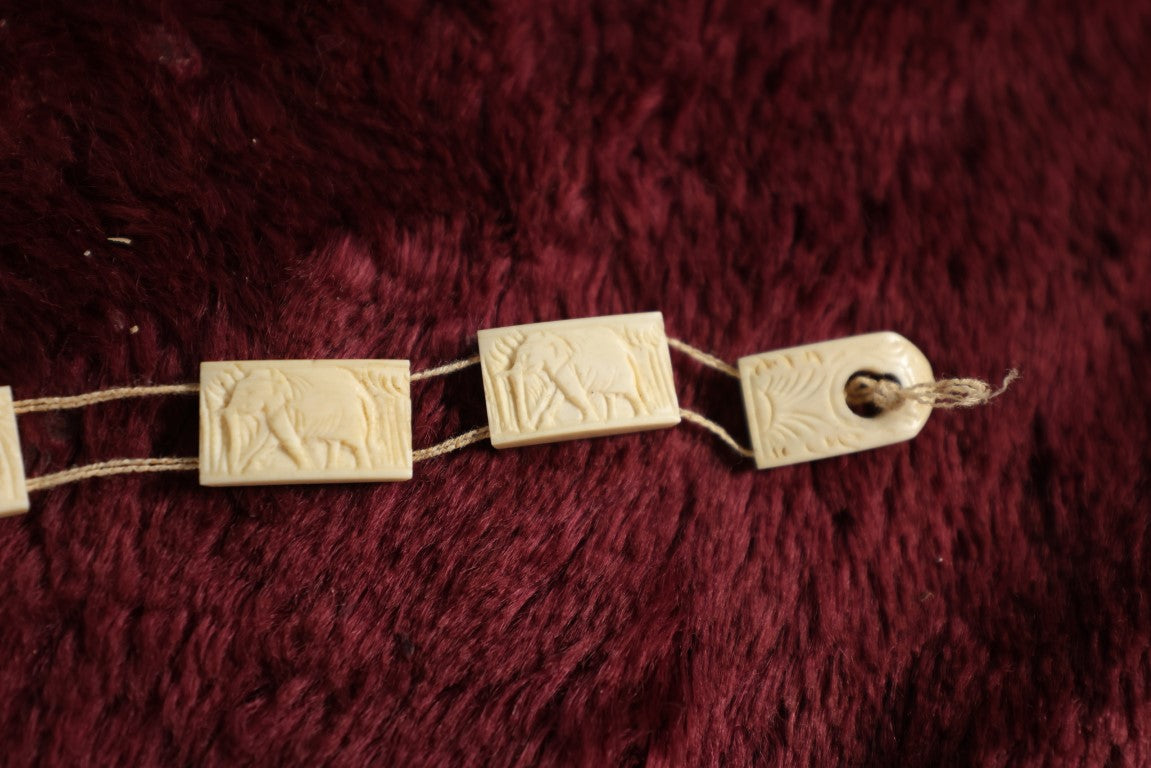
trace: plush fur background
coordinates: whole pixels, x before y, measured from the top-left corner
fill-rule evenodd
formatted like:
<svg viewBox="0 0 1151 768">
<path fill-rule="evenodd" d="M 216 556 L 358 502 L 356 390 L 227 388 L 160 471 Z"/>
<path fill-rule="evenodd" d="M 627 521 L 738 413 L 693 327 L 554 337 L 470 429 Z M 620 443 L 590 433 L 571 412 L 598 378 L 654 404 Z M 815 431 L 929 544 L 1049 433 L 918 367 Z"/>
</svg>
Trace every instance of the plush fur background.
<svg viewBox="0 0 1151 768">
<path fill-rule="evenodd" d="M 731 360 L 745 353 L 887 328 L 915 340 L 941 374 L 997 377 L 1016 364 L 1026 377 L 990 408 L 935 415 L 915 442 L 870 453 L 760 473 L 696 428 L 495 453 L 487 444 L 419 466 L 413 482 L 391 485 L 207 490 L 191 475 L 103 479 L 35 495 L 31 515 L 0 521 L 0 762 L 9 765 L 1148 765 L 1151 761 L 1151 533 L 1148 526 L 1151 297 L 1151 11 L 1147 3 L 953 2 L 517 2 L 467 4 L 3 3 L 0 27 L 0 378 L 22 398 L 131 384 L 195 380 L 201 359 L 408 356 L 416 369 L 472 354 L 479 327 L 660 308 L 671 333 Z M 193 399 L 172 398 L 20 418 L 29 475 L 120 456 L 192 455 L 198 420 Z M 414 386 L 417 448 L 485 423 L 478 370 Z M 737 385 L 677 356 L 680 403 L 715 417 L 746 440 Z"/>
</svg>

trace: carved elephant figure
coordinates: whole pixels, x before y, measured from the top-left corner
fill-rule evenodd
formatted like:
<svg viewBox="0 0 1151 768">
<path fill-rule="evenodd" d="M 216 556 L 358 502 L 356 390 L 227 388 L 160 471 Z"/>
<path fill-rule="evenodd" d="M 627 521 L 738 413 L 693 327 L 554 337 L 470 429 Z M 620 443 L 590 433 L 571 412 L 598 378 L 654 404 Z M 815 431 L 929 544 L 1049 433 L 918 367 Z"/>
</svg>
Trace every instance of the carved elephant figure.
<svg viewBox="0 0 1151 768">
<path fill-rule="evenodd" d="M 635 361 L 630 351 L 620 338 L 610 330 L 591 328 L 573 332 L 541 331 L 531 333 L 515 350 L 509 370 L 515 401 L 522 405 L 528 400 L 528 383 L 532 377 L 541 377 L 555 386 L 565 399 L 577 408 L 583 420 L 596 419 L 609 420 L 615 417 L 617 397 L 630 404 L 635 415 L 642 415 L 648 410 L 641 396 Z M 603 413 L 596 408 L 595 400 L 603 400 Z M 531 421 L 521 410 L 520 423 Z"/>
<path fill-rule="evenodd" d="M 349 447 L 358 467 L 368 467 L 371 461 L 368 445 L 369 437 L 375 432 L 376 409 L 367 389 L 347 370 L 285 371 L 268 368 L 253 371 L 236 383 L 221 414 L 228 445 L 228 464 L 234 470 L 241 468 L 252 456 L 244 456 L 245 424 L 258 425 L 261 417 L 284 451 L 302 469 L 314 468 L 315 462 L 306 444 L 312 441 L 323 441 L 327 448 L 326 459 L 328 467 L 334 462 L 342 446 Z"/>
</svg>

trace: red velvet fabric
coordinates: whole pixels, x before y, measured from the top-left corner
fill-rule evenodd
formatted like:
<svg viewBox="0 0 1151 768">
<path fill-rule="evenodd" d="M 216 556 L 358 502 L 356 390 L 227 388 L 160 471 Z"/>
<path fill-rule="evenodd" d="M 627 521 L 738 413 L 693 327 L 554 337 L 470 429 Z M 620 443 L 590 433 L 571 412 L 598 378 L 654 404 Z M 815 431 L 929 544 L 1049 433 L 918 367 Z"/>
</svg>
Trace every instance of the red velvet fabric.
<svg viewBox="0 0 1151 768">
<path fill-rule="evenodd" d="M 192 474 L 99 479 L 34 495 L 31 514 L 0 522 L 0 761 L 8 765 L 1146 765 L 1151 763 L 1151 535 L 1148 528 L 1148 337 L 1151 332 L 1151 13 L 1146 2 L 1049 3 L 519 2 L 482 3 L 3 3 L 0 18 L 0 378 L 19 398 L 196 379 L 200 360 L 282 357 L 410 357 L 417 369 L 474 353 L 477 329 L 547 319 L 662 309 L 670 333 L 725 357 L 892 328 L 919 344 L 940 374 L 997 377 L 1017 365 L 1025 377 L 989 408 L 935 415 L 913 443 L 761 473 L 696 427 L 498 452 L 484 444 L 420 465 L 408 484 L 202 489 Z M 197 428 L 195 399 L 171 397 L 19 419 L 29 475 L 110 458 L 194 454 Z M 417 448 L 486 422 L 477 369 L 413 386 Z M 677 355 L 680 403 L 717 419 L 746 441 L 738 385 Z"/>
</svg>

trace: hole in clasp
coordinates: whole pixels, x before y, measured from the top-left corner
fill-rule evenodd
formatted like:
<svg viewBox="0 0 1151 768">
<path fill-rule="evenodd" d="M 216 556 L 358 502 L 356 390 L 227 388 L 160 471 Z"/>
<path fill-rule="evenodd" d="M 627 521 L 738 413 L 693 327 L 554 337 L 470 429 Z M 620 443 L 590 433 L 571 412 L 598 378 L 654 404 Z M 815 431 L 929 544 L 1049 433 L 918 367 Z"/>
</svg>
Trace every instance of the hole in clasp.
<svg viewBox="0 0 1151 768">
<path fill-rule="evenodd" d="M 900 380 L 892 374 L 882 373 L 866 370 L 860 370 L 851 374 L 844 387 L 846 404 L 853 413 L 864 418 L 874 418 L 884 413 L 885 409 L 879 406 L 875 401 L 875 384 L 879 381 L 891 382 L 900 387 L 902 386 Z"/>
</svg>

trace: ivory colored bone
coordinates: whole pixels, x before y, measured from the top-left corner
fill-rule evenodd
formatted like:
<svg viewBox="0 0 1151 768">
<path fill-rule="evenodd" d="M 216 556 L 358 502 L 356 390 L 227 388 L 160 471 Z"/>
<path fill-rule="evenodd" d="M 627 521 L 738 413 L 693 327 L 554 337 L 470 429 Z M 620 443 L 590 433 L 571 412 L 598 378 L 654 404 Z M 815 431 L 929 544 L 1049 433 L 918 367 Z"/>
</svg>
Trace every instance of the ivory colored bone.
<svg viewBox="0 0 1151 768">
<path fill-rule="evenodd" d="M 30 506 L 27 492 L 24 468 L 20 446 L 11 387 L 0 387 L 0 517 L 26 513 Z"/>
<path fill-rule="evenodd" d="M 904 387 L 934 381 L 931 367 L 922 352 L 906 339 L 893 332 L 880 332 L 763 353 L 740 358 L 738 365 L 757 468 L 771 468 L 861 451 L 909 440 L 917 435 L 931 414 L 931 407 L 907 401 L 900 408 L 869 418 L 855 414 L 846 403 L 845 386 L 852 375 L 860 371 L 894 375 Z"/>
<path fill-rule="evenodd" d="M 655 312 L 539 323 L 478 331 L 478 339 L 491 443 L 498 448 L 511 447 L 671 427 L 679 423 L 680 417 L 662 314 Z"/>
<path fill-rule="evenodd" d="M 200 415 L 200 483 L 211 486 L 408 480 L 412 477 L 410 366 L 407 360 L 293 360 L 281 361 L 209 362 L 201 364 Z"/>
</svg>

